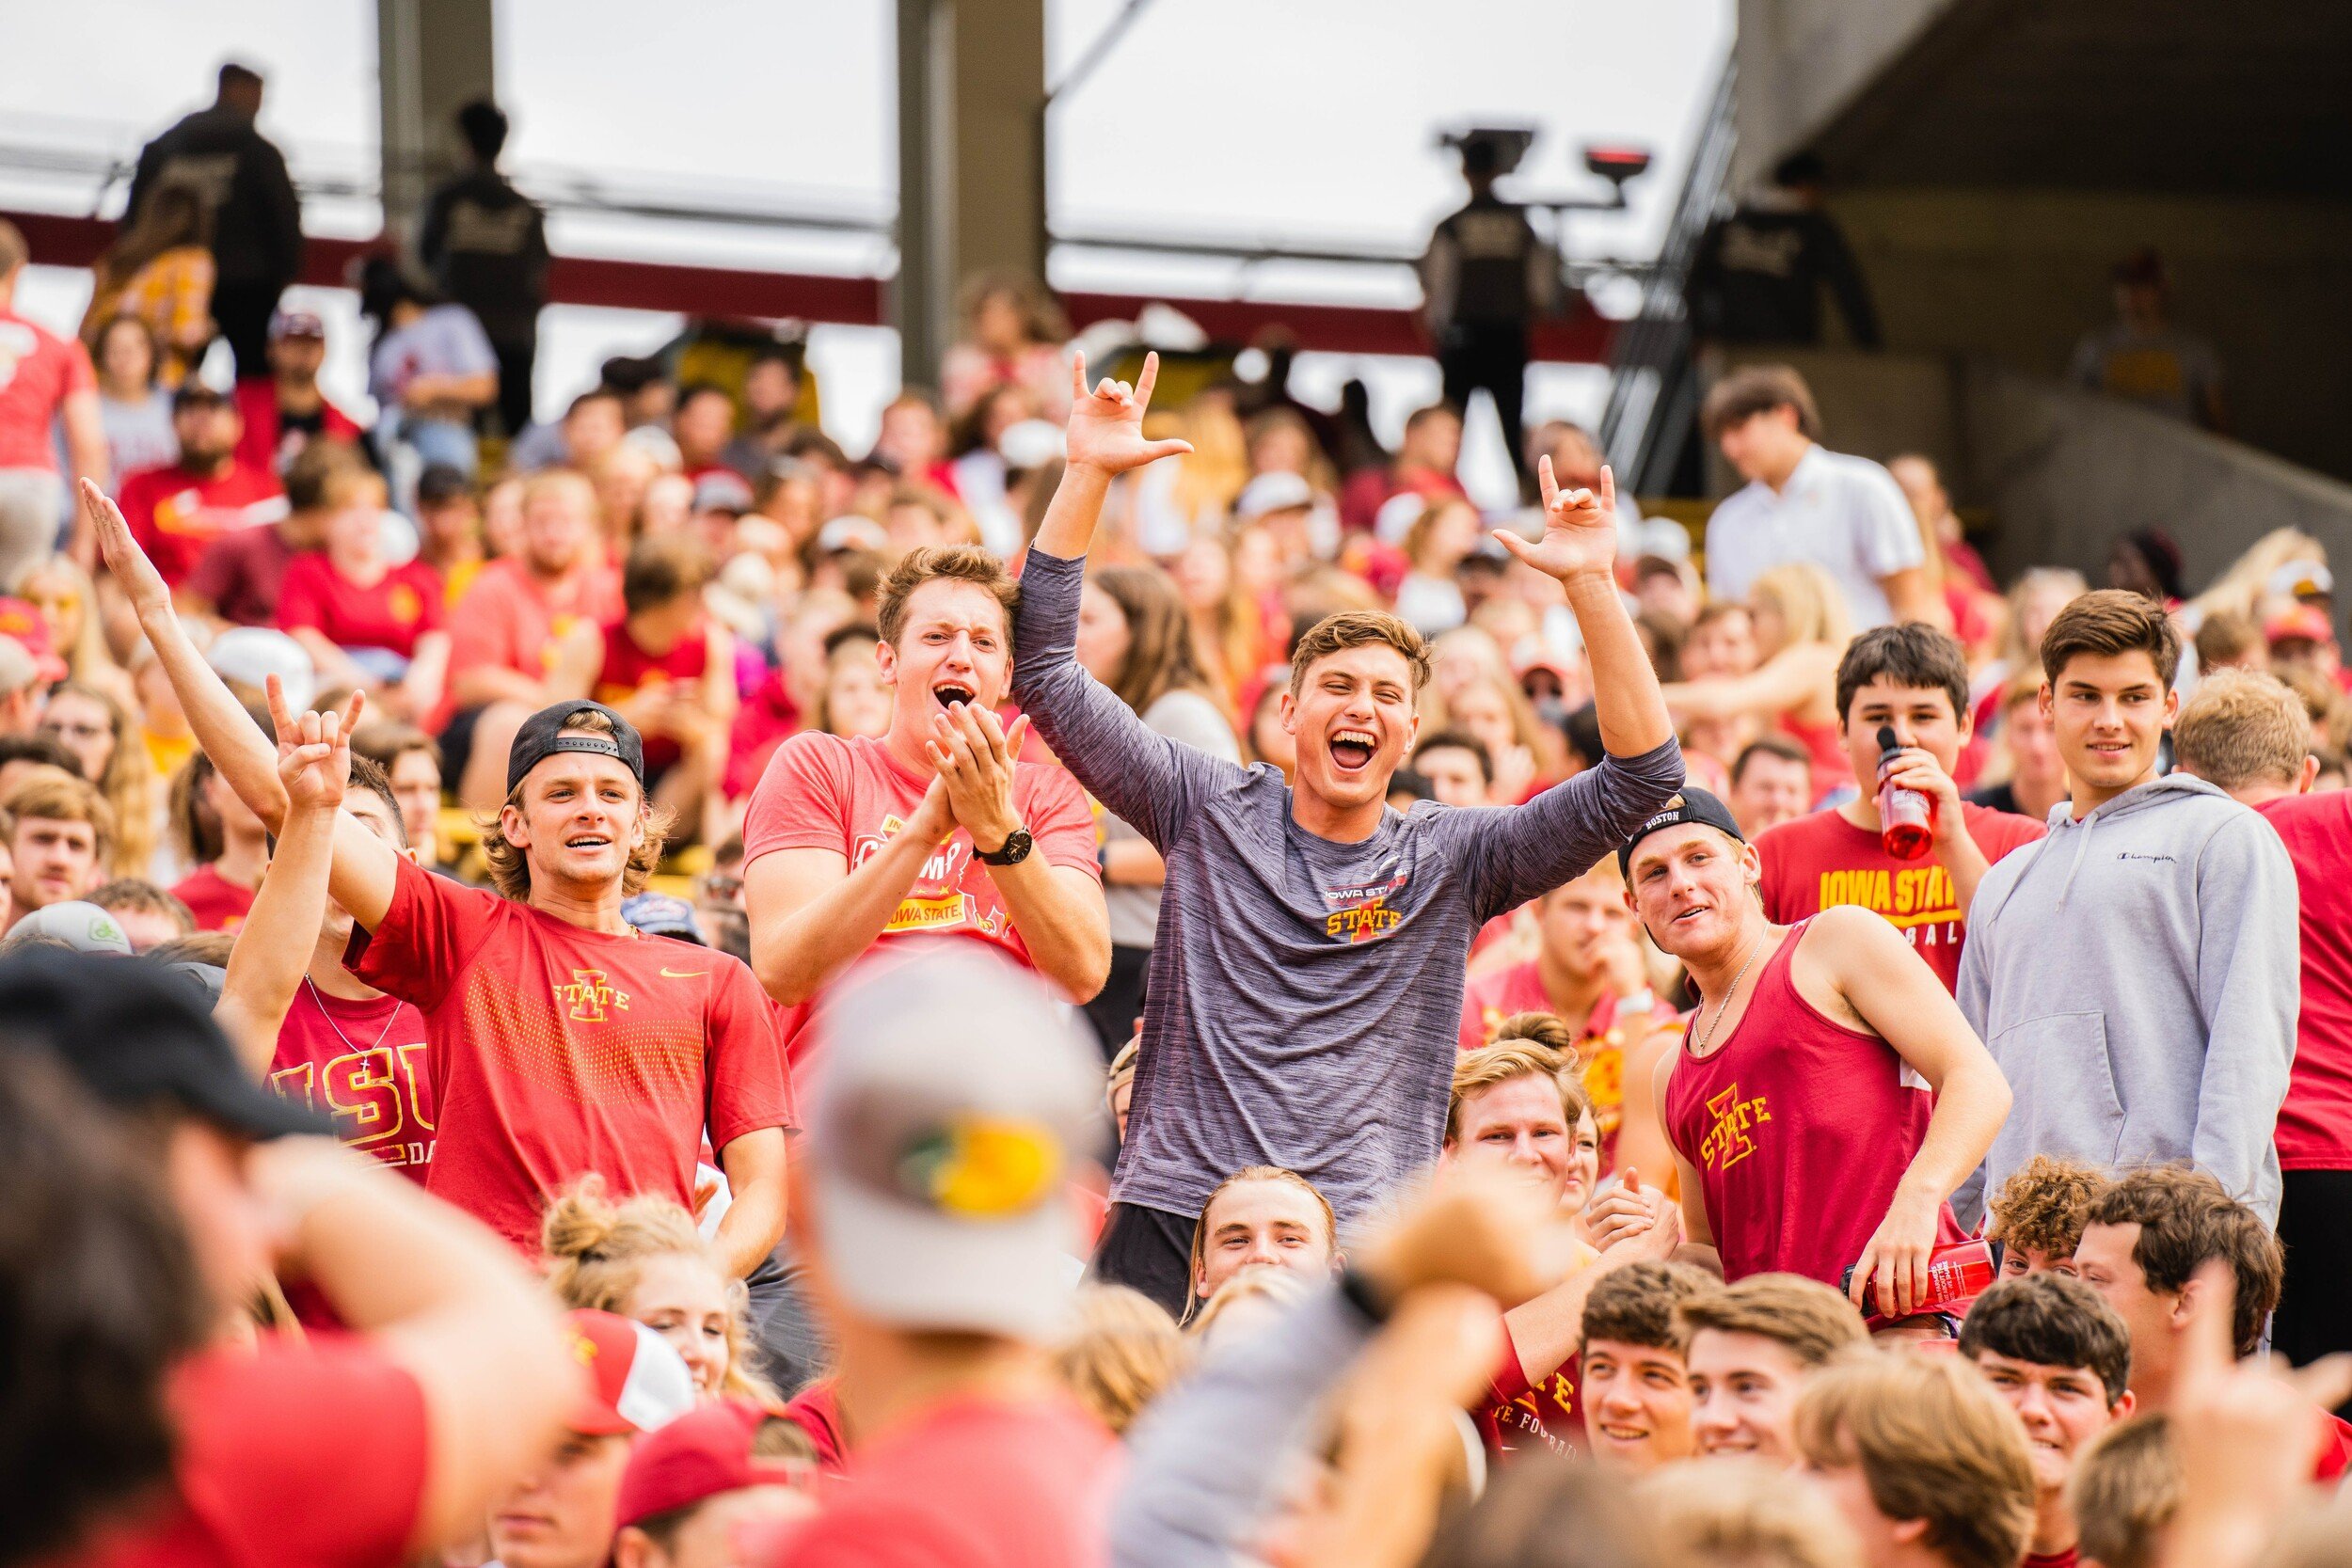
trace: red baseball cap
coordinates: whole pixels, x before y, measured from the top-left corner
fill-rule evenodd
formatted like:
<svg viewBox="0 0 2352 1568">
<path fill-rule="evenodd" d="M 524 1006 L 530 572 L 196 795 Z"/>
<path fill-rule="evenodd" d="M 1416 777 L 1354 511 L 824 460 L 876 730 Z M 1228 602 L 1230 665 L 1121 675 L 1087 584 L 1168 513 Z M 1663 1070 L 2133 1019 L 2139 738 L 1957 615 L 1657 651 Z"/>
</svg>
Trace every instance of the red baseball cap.
<svg viewBox="0 0 2352 1568">
<path fill-rule="evenodd" d="M 2272 616 L 2264 627 L 2265 641 L 2272 643 L 2293 640 L 2305 640 L 2324 643 L 2334 641 L 2334 631 L 2327 613 L 2314 605 L 2298 603 Z"/>
<path fill-rule="evenodd" d="M 692 1376 L 675 1349 L 650 1328 L 616 1314 L 580 1308 L 566 1315 L 570 1348 L 586 1373 L 587 1386 L 567 1425 L 583 1436 L 653 1433 L 689 1412 L 696 1402 Z"/>
<path fill-rule="evenodd" d="M 752 1446 L 765 1414 L 755 1406 L 737 1400 L 709 1402 L 673 1421 L 634 1448 L 617 1493 L 615 1528 L 638 1525 L 647 1518 L 693 1505 L 717 1495 L 761 1485 L 797 1485 L 808 1480 L 814 1466 L 755 1456 Z"/>
</svg>

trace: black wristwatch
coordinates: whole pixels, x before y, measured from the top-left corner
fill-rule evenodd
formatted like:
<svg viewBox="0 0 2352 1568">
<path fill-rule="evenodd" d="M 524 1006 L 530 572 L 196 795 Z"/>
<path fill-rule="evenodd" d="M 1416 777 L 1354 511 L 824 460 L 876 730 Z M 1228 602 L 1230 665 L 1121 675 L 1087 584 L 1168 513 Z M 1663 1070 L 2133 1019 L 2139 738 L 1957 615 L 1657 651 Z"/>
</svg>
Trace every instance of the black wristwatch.
<svg viewBox="0 0 2352 1568">
<path fill-rule="evenodd" d="M 1035 842 L 1031 833 L 1024 827 L 1016 827 L 1008 835 L 999 849 L 993 853 L 975 850 L 976 858 L 981 863 L 994 866 L 1008 866 L 1016 864 L 1026 859 L 1033 850 Z"/>
</svg>

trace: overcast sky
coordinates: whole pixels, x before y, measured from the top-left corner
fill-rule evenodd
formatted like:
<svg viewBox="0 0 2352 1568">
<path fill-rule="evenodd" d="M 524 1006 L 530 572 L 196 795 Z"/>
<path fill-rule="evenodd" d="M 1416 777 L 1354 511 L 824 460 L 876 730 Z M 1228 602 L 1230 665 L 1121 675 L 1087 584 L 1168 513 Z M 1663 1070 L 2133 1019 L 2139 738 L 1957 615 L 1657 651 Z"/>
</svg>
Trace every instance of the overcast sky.
<svg viewBox="0 0 2352 1568">
<path fill-rule="evenodd" d="M 1581 219 L 1570 241 L 1580 252 L 1646 255 L 1679 179 L 1695 114 L 1727 48 L 1731 0 L 1155 0 L 1095 74 L 1054 106 L 1049 145 L 1052 216 L 1057 225 L 1409 247 L 1460 198 L 1451 160 L 1432 145 L 1437 129 L 1487 119 L 1542 127 L 1519 181 L 1523 190 L 1586 189 L 1579 150 L 1588 141 L 1635 141 L 1659 154 L 1628 215 Z M 592 171 L 632 183 L 887 214 L 896 186 L 892 3 L 881 0 L 498 0 L 499 93 L 517 121 L 509 163 Z M 135 151 L 144 137 L 209 98 L 212 71 L 224 56 L 250 60 L 270 76 L 263 124 L 302 174 L 359 174 L 373 166 L 376 108 L 373 6 L 359 0 L 75 0 L 64 6 L 11 6 L 10 46 L 0 58 L 0 146 Z M 1410 304 L 1415 291 L 1402 270 L 1265 268 L 1064 251 L 1053 268 L 1057 286 Z M 883 271 L 888 251 L 876 242 L 577 218 L 556 226 L 559 250 L 845 272 Z M 896 341 L 884 331 L 819 327 L 811 344 L 834 433 L 855 448 L 870 438 L 873 411 L 896 384 Z M 559 309 L 544 324 L 540 405 L 560 408 L 606 355 L 658 345 L 676 318 Z M 1384 423 L 1436 391 L 1434 365 L 1314 356 L 1301 370 L 1309 396 L 1364 373 Z M 1048 0 L 1048 82 L 1057 80 L 1126 0 Z M 1562 368 L 1533 378 L 1530 415 L 1597 413 L 1602 376 Z M 87 212 L 91 184 L 0 172 L 0 201 Z M 39 315 L 77 318 L 87 281 L 54 273 L 32 280 L 24 304 Z M 347 298 L 314 298 L 341 326 L 331 377 L 356 390 L 359 347 Z M 372 210 L 314 203 L 305 220 L 319 232 L 372 233 Z M 1491 480 L 1501 457 L 1489 419 L 1474 418 L 1471 467 Z"/>
</svg>

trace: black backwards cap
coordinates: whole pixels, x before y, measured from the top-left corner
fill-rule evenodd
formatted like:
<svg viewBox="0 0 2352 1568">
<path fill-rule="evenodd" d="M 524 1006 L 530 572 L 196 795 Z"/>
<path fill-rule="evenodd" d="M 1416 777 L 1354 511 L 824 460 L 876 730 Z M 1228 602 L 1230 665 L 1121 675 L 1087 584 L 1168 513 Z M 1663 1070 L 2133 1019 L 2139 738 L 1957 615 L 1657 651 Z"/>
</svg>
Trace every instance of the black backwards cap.
<svg viewBox="0 0 2352 1568">
<path fill-rule="evenodd" d="M 12 953 L 0 964 L 0 1036 L 15 1046 L 47 1047 L 103 1102 L 123 1110 L 166 1099 L 233 1133 L 259 1140 L 294 1134 L 332 1135 L 332 1121 L 274 1093 L 246 1071 L 211 1014 L 211 1002 L 189 978 L 146 959 L 104 957 L 40 943 Z"/>
<path fill-rule="evenodd" d="M 1694 822 L 1720 830 L 1741 843 L 1747 842 L 1730 809 L 1713 793 L 1686 785 L 1659 812 L 1645 819 L 1634 829 L 1617 851 L 1622 874 L 1629 879 L 1630 857 L 1641 840 L 1662 829 Z"/>
<path fill-rule="evenodd" d="M 615 757 L 628 767 L 643 790 L 645 781 L 642 738 L 636 729 L 615 710 L 599 703 L 584 699 L 554 704 L 536 712 L 520 726 L 511 746 L 507 774 L 507 790 L 510 796 L 533 767 L 549 756 L 575 752 Z M 600 714 L 612 724 L 612 736 L 563 733 L 567 719 L 584 711 Z"/>
</svg>

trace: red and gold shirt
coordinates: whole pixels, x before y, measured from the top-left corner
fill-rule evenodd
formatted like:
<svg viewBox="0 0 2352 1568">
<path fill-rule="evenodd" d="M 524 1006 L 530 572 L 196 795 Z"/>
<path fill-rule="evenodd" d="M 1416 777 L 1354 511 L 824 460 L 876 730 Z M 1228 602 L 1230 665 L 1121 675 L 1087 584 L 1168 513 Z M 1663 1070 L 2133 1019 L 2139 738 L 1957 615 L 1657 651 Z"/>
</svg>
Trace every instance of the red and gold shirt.
<svg viewBox="0 0 2352 1568">
<path fill-rule="evenodd" d="M 416 1006 L 391 996 L 348 1000 L 326 994 L 306 981 L 297 990 L 280 1028 L 269 1081 L 277 1092 L 335 1120 L 340 1140 L 425 1185 L 435 1143 L 435 1112 L 424 1021 Z"/>
<path fill-rule="evenodd" d="M 797 1124 L 773 1008 L 746 966 L 725 953 L 660 936 L 593 932 L 516 902 L 437 877 L 402 859 L 391 905 L 374 931 L 355 930 L 345 965 L 366 983 L 414 1005 L 423 1017 L 436 1139 L 426 1187 L 536 1255 L 545 1202 L 589 1171 L 600 1172 L 615 1198 L 648 1191 L 692 1209 L 697 1155 L 706 1132 L 715 1151 L 751 1131 Z"/>
</svg>

